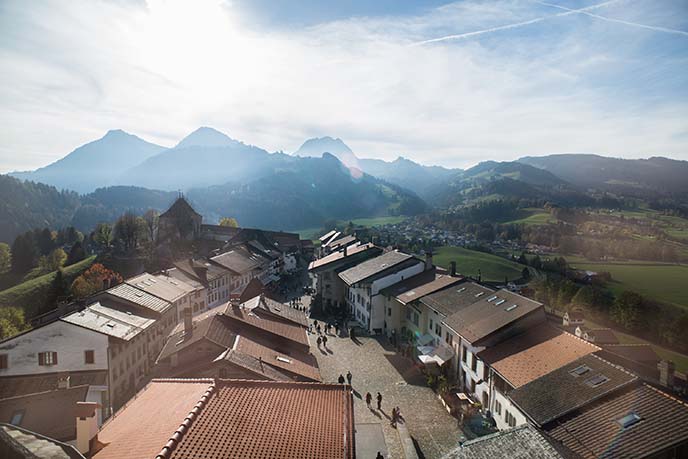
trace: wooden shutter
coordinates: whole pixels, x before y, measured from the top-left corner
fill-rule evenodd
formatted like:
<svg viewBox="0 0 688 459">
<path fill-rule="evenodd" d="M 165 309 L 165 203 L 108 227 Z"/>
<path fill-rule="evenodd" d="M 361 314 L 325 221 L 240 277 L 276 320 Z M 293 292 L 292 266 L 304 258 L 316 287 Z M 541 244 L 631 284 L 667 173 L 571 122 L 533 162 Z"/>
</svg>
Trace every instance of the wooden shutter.
<svg viewBox="0 0 688 459">
<path fill-rule="evenodd" d="M 52 352 L 52 363 L 53 365 L 57 365 L 58 363 L 57 352 Z"/>
<path fill-rule="evenodd" d="M 0 369 L 4 369 L 8 368 L 8 355 L 6 354 L 0 354 Z"/>
<path fill-rule="evenodd" d="M 41 366 L 45 365 L 45 354 L 41 352 L 42 353 L 38 353 L 38 364 Z"/>
</svg>

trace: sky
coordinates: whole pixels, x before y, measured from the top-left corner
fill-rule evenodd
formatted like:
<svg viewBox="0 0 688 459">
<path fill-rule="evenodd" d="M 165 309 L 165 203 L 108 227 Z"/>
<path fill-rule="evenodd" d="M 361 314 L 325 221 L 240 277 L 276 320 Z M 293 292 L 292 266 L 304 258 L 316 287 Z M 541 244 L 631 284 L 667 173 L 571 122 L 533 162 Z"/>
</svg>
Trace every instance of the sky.
<svg viewBox="0 0 688 459">
<path fill-rule="evenodd" d="M 488 159 L 505 161 L 528 155 L 563 153 L 594 153 L 627 158 L 662 156 L 688 160 L 688 0 L 513 0 L 487 1 L 381 0 L 371 1 L 207 0 L 181 1 L 148 0 L 0 1 L 0 172 L 32 169 L 49 164 L 83 144 L 101 137 L 110 129 L 121 129 L 154 143 L 171 146 L 200 126 L 211 126 L 236 139 L 273 151 L 294 152 L 308 137 L 341 137 L 358 156 L 391 160 L 401 156 L 426 164 L 466 167 Z"/>
</svg>

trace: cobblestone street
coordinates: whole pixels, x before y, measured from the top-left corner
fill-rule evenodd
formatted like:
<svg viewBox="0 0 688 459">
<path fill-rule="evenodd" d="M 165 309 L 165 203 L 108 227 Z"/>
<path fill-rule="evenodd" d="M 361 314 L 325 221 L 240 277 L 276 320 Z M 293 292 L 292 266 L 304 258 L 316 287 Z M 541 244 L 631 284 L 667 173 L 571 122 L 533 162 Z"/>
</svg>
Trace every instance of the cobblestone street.
<svg viewBox="0 0 688 459">
<path fill-rule="evenodd" d="M 357 424 L 379 422 L 382 426 L 390 458 L 402 458 L 403 454 L 398 432 L 390 424 L 392 407 L 399 406 L 410 435 L 417 441 L 423 456 L 429 459 L 440 457 L 458 444 L 460 432 L 457 426 L 457 421 L 446 412 L 434 392 L 426 386 L 424 377 L 407 359 L 395 353 L 386 341 L 370 337 L 359 337 L 357 345 L 349 338 L 340 338 L 328 335 L 327 350 L 318 349 L 314 339 L 311 340 L 314 354 L 317 358 L 323 380 L 327 382 L 337 382 L 339 375 L 345 375 L 350 370 L 353 376 L 352 384 L 354 392 L 355 420 Z M 378 391 L 383 395 L 382 412 L 368 409 L 365 402 L 365 396 L 368 391 L 373 395 L 372 408 L 376 407 L 375 397 Z"/>
</svg>

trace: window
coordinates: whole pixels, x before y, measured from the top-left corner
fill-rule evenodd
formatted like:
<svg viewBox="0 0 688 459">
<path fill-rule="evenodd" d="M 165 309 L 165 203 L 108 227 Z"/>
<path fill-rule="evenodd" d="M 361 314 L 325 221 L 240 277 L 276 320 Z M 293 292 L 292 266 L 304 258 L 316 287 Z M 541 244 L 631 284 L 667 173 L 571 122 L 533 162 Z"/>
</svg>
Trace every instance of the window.
<svg viewBox="0 0 688 459">
<path fill-rule="evenodd" d="M 569 372 L 572 376 L 577 377 L 581 376 L 589 372 L 590 368 L 585 365 L 582 365 L 577 367 Z"/>
<path fill-rule="evenodd" d="M 601 385 L 608 381 L 610 379 L 605 376 L 600 374 L 592 377 L 587 380 L 586 379 L 586 384 L 592 387 L 596 387 Z"/>
<path fill-rule="evenodd" d="M 478 371 L 477 370 L 477 362 L 478 360 L 474 353 L 473 355 L 472 353 L 471 364 L 471 370 L 474 372 Z"/>
<path fill-rule="evenodd" d="M 93 364 L 95 363 L 94 350 L 85 350 L 84 353 L 84 358 L 85 364 Z"/>
<path fill-rule="evenodd" d="M 417 327 L 419 324 L 419 315 L 418 313 L 414 311 L 413 314 L 413 322 Z"/>
<path fill-rule="evenodd" d="M 466 347 L 461 347 L 462 355 L 462 361 L 467 364 L 467 351 Z"/>
<path fill-rule="evenodd" d="M 58 364 L 57 356 L 57 352 L 42 352 L 38 354 L 38 364 L 41 366 L 49 366 Z"/>
<path fill-rule="evenodd" d="M 435 334 L 439 336 L 441 336 L 441 327 L 439 323 L 435 323 Z"/>
<path fill-rule="evenodd" d="M 391 317 L 392 313 L 392 309 L 390 308 L 388 308 L 388 317 Z"/>
<path fill-rule="evenodd" d="M 505 421 L 510 427 L 514 427 L 516 423 L 515 417 L 507 410 L 505 410 Z"/>
<path fill-rule="evenodd" d="M 495 413 L 499 415 L 501 415 L 502 411 L 502 407 L 500 402 L 496 400 L 495 403 Z"/>
<path fill-rule="evenodd" d="M 411 316 L 412 312 L 410 308 L 407 308 L 406 311 L 406 319 L 410 321 L 411 320 Z"/>
<path fill-rule="evenodd" d="M 451 346 L 453 343 L 453 334 L 452 336 L 447 329 L 445 339 L 445 342 Z"/>
<path fill-rule="evenodd" d="M 476 382 L 471 378 L 470 383 L 470 389 L 472 393 L 475 393 L 476 386 Z"/>
<path fill-rule="evenodd" d="M 0 369 L 7 369 L 8 367 L 8 354 L 0 354 Z"/>
<path fill-rule="evenodd" d="M 432 330 L 433 330 L 433 321 L 430 317 L 429 322 L 429 329 Z"/>
<path fill-rule="evenodd" d="M 25 411 L 26 410 L 18 410 L 13 412 L 10 422 L 10 424 L 17 426 L 21 425 Z"/>
<path fill-rule="evenodd" d="M 637 413 L 633 412 L 632 412 L 628 414 L 618 419 L 617 418 L 617 423 L 623 428 L 625 429 L 637 423 L 642 419 Z"/>
</svg>

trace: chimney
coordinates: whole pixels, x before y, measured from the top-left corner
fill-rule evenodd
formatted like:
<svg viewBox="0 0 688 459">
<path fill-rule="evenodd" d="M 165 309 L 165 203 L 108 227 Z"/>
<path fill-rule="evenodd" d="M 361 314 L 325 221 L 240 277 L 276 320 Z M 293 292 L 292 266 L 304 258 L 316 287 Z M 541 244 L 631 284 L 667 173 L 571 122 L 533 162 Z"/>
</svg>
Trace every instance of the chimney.
<svg viewBox="0 0 688 459">
<path fill-rule="evenodd" d="M 79 452 L 88 457 L 89 457 L 94 445 L 97 440 L 98 431 L 97 410 L 100 406 L 97 402 L 82 402 L 80 401 L 76 403 L 75 413 L 76 417 L 76 446 Z"/>
<path fill-rule="evenodd" d="M 425 255 L 425 270 L 429 270 L 433 268 L 433 255 L 431 251 L 427 251 Z"/>
<path fill-rule="evenodd" d="M 456 277 L 456 263 L 455 261 L 451 261 L 450 264 L 450 276 L 455 277 Z"/>
<path fill-rule="evenodd" d="M 58 377 L 58 381 L 57 385 L 58 389 L 69 389 L 70 387 L 70 376 L 68 375 L 61 375 Z"/>
<path fill-rule="evenodd" d="M 193 329 L 192 312 L 191 308 L 186 307 L 183 312 L 184 324 L 184 328 L 185 336 L 191 336 L 193 333 Z"/>
<path fill-rule="evenodd" d="M 674 382 L 675 366 L 673 362 L 668 360 L 663 360 L 658 363 L 659 375 L 659 380 L 660 384 L 664 386 L 669 388 L 673 388 Z"/>
</svg>

